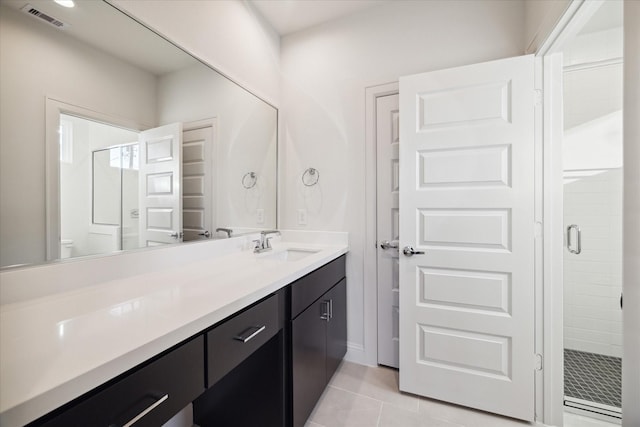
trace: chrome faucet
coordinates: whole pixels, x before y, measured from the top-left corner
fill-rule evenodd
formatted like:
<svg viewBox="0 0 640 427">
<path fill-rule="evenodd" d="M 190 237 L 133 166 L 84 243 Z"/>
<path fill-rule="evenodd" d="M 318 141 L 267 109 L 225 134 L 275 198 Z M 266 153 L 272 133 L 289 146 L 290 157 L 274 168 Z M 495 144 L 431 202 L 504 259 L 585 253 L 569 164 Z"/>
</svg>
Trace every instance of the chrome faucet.
<svg viewBox="0 0 640 427">
<path fill-rule="evenodd" d="M 233 229 L 220 227 L 216 229 L 216 232 L 223 232 L 227 234 L 227 238 L 230 238 L 232 235 L 232 230 Z"/>
<path fill-rule="evenodd" d="M 253 240 L 256 245 L 254 248 L 254 253 L 259 253 L 271 250 L 272 248 L 270 243 L 271 237 L 267 237 L 268 235 L 273 234 L 280 235 L 280 232 L 277 230 L 264 230 L 266 231 L 261 231 L 259 240 Z"/>
</svg>

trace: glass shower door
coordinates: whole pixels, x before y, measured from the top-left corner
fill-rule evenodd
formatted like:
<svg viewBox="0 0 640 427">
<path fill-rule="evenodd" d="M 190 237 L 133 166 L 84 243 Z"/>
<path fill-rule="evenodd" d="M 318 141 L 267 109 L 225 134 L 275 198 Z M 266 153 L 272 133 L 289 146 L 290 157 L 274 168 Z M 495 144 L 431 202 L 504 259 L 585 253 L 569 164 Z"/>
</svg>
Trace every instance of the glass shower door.
<svg viewBox="0 0 640 427">
<path fill-rule="evenodd" d="M 564 119 L 565 129 L 563 145 L 564 185 L 564 229 L 565 233 L 564 270 L 564 359 L 565 407 L 593 413 L 620 419 L 621 412 L 622 310 L 620 304 L 622 289 L 622 198 L 623 191 L 622 120 L 622 61 L 612 60 L 605 63 L 588 63 L 564 68 Z"/>
<path fill-rule="evenodd" d="M 566 249 L 564 257 L 564 285 L 565 405 L 620 418 L 621 396 L 622 315 L 620 303 L 622 287 L 622 168 L 565 171 L 564 208 L 566 239 Z"/>
</svg>

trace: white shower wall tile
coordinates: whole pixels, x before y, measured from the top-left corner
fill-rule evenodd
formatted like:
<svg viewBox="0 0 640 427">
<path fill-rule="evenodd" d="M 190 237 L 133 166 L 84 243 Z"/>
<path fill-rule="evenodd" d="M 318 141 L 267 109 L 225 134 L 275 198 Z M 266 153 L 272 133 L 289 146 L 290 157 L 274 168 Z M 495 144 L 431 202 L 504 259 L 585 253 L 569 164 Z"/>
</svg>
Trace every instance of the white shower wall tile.
<svg viewBox="0 0 640 427">
<path fill-rule="evenodd" d="M 574 317 L 587 318 L 596 320 L 609 321 L 616 321 L 618 318 L 614 312 L 613 307 L 611 306 L 600 308 L 589 308 L 574 304 L 567 306 L 566 310 L 567 314 Z"/>
<path fill-rule="evenodd" d="M 565 329 L 567 332 L 571 332 L 571 336 L 575 338 L 573 339 L 595 343 L 600 342 L 606 342 L 609 340 L 613 341 L 613 334 L 606 332 L 600 332 L 596 331 L 577 328 L 568 327 Z"/>
<path fill-rule="evenodd" d="M 610 334 L 620 328 L 619 322 L 608 320 L 595 319 L 590 317 L 572 316 L 572 317 L 565 319 L 565 339 L 575 338 L 566 332 L 570 328 L 576 328 L 599 332 L 604 332 Z M 603 342 L 603 344 L 610 344 L 610 340 L 609 342 Z"/>
<path fill-rule="evenodd" d="M 609 343 L 605 344 L 597 342 L 588 341 L 576 339 L 564 338 L 564 348 L 569 349 L 573 349 L 580 348 L 579 352 L 580 351 L 604 355 L 608 355 L 617 357 L 621 357 L 621 353 L 619 354 L 615 354 L 615 351 L 619 350 Z"/>
</svg>

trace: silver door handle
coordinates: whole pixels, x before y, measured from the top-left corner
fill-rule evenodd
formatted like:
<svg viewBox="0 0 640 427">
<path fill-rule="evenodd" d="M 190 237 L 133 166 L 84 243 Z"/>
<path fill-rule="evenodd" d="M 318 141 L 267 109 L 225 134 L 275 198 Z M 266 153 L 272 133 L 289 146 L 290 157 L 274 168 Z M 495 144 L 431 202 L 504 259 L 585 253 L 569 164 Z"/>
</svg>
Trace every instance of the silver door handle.
<svg viewBox="0 0 640 427">
<path fill-rule="evenodd" d="M 381 242 L 380 243 L 380 248 L 384 249 L 382 250 L 393 249 L 397 249 L 399 248 L 398 241 L 396 240 L 391 241 L 385 240 Z"/>
<path fill-rule="evenodd" d="M 210 238 L 210 232 L 207 230 L 203 232 L 198 234 L 199 236 L 203 236 L 207 238 Z"/>
<path fill-rule="evenodd" d="M 416 254 L 423 254 L 426 252 L 422 251 L 417 251 L 412 248 L 414 247 L 409 246 L 405 246 L 403 249 L 403 254 L 406 256 L 412 256 Z"/>
<path fill-rule="evenodd" d="M 573 224 L 567 227 L 567 248 L 570 253 L 575 254 L 581 254 L 581 231 L 577 224 Z M 571 247 L 573 246 L 572 241 L 572 229 L 576 229 L 576 248 L 574 249 Z"/>
<path fill-rule="evenodd" d="M 181 232 L 173 232 L 175 233 L 171 233 L 170 232 L 169 237 L 175 238 L 173 239 L 178 239 L 183 237 L 183 233 Z"/>
</svg>

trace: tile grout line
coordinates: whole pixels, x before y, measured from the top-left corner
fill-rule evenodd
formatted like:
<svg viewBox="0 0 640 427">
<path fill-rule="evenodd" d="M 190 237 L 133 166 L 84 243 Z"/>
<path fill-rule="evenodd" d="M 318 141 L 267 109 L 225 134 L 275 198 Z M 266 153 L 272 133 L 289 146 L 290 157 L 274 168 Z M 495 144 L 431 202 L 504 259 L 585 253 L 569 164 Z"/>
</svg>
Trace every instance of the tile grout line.
<svg viewBox="0 0 640 427">
<path fill-rule="evenodd" d="M 380 427 L 381 418 L 384 402 L 382 402 L 382 403 L 379 410 L 378 417 L 376 424 L 376 427 Z"/>
<path fill-rule="evenodd" d="M 357 392 L 356 392 L 333 385 L 329 385 L 329 387 L 331 387 L 337 390 L 343 391 L 357 396 L 366 398 L 380 403 L 384 403 L 384 401 L 377 399 L 373 397 L 364 395 Z"/>
</svg>

